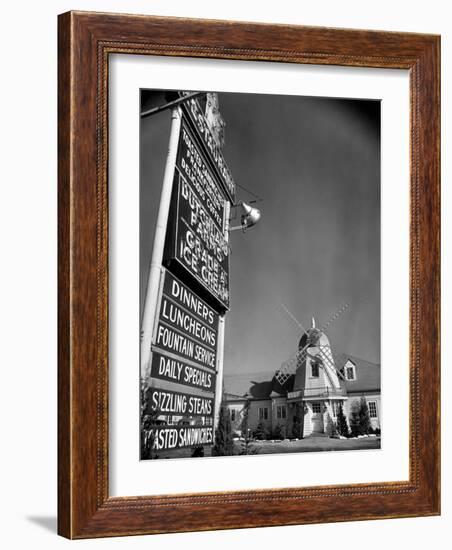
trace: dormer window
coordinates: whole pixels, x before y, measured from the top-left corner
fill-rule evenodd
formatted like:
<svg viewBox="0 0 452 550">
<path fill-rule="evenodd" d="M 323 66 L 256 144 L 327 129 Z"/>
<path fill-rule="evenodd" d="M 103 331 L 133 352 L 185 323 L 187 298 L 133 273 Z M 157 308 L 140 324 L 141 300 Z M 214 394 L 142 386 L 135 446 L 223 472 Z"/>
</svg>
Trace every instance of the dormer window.
<svg viewBox="0 0 452 550">
<path fill-rule="evenodd" d="M 348 381 L 355 381 L 356 379 L 356 367 L 354 363 L 352 361 L 348 360 L 344 367 L 344 376 L 347 382 Z"/>
</svg>

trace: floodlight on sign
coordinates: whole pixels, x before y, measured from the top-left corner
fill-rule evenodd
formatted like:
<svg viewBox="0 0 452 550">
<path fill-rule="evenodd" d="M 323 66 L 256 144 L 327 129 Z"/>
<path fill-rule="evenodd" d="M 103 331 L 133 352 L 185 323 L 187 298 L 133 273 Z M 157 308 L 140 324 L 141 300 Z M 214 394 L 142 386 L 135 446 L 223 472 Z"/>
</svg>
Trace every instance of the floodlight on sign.
<svg viewBox="0 0 452 550">
<path fill-rule="evenodd" d="M 261 213 L 259 209 L 253 207 L 249 204 L 241 201 L 234 207 L 240 207 L 242 212 L 241 215 L 241 221 L 240 225 L 232 227 L 228 230 L 232 231 L 240 229 L 244 232 L 252 227 L 257 224 L 261 217 Z"/>
</svg>

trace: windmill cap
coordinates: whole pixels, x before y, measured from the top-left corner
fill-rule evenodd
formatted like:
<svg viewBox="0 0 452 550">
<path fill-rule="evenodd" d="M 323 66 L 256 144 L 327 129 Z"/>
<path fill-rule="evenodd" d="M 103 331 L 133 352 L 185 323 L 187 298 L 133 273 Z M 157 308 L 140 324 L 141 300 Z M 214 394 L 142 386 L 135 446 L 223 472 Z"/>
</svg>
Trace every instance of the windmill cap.
<svg viewBox="0 0 452 550">
<path fill-rule="evenodd" d="M 325 345 L 329 345 L 329 340 L 325 333 L 319 329 L 314 327 L 315 328 L 309 328 L 301 337 L 299 344 L 299 348 L 302 348 L 309 344 L 311 346 L 317 346 L 320 344 Z"/>
</svg>

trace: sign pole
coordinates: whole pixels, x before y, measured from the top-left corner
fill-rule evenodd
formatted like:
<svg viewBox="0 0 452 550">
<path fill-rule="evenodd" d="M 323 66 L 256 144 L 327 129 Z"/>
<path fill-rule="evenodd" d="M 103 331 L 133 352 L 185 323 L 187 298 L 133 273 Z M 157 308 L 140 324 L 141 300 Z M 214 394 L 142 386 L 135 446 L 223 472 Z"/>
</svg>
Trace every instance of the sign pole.
<svg viewBox="0 0 452 550">
<path fill-rule="evenodd" d="M 215 395 L 214 418 L 214 435 L 218 427 L 220 409 L 222 400 L 223 380 L 224 351 L 225 318 L 225 316 L 223 315 L 219 318 L 218 337 L 218 356 L 217 367 L 216 382 Z"/>
<path fill-rule="evenodd" d="M 141 330 L 140 365 L 141 377 L 144 378 L 149 374 L 153 328 L 157 306 L 159 286 L 162 269 L 162 263 L 167 225 L 169 213 L 178 146 L 182 116 L 180 107 L 176 106 L 172 111 L 171 128 L 168 151 L 155 232 L 153 248 L 145 299 Z"/>
<path fill-rule="evenodd" d="M 218 338 L 218 355 L 217 370 L 215 394 L 214 421 L 214 435 L 218 426 L 220 409 L 223 395 L 223 378 L 224 356 L 224 346 L 225 324 L 225 314 L 219 317 Z M 225 207 L 225 229 L 224 233 L 226 242 L 229 242 L 229 229 L 230 207 L 229 201 L 227 201 Z"/>
</svg>

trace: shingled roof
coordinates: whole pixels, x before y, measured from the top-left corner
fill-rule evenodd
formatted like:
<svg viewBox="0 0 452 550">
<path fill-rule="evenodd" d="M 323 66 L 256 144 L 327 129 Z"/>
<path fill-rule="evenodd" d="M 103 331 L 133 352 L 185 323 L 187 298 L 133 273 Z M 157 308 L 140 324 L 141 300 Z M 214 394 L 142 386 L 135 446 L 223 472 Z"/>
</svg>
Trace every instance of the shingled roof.
<svg viewBox="0 0 452 550">
<path fill-rule="evenodd" d="M 293 375 L 282 387 L 275 377 L 275 371 L 263 371 L 258 373 L 236 374 L 224 375 L 224 390 L 228 400 L 238 400 L 242 399 L 246 396 L 253 399 L 269 399 L 272 392 L 277 395 L 285 396 L 288 390 L 290 392 L 293 385 Z"/>
<path fill-rule="evenodd" d="M 355 365 L 356 375 L 356 380 L 352 381 L 353 380 L 340 381 L 346 388 L 348 393 L 360 393 L 370 391 L 380 391 L 381 387 L 381 383 L 380 374 L 381 370 L 379 364 L 372 363 L 350 355 L 342 354 L 338 354 L 334 356 L 336 367 L 341 371 L 349 359 Z"/>
<path fill-rule="evenodd" d="M 272 397 L 276 395 L 285 396 L 288 391 L 292 391 L 295 376 L 293 374 L 282 387 L 275 377 L 275 371 L 263 371 L 252 373 L 241 373 L 224 375 L 224 389 L 228 401 L 237 400 L 241 400 L 247 396 L 252 399 L 259 400 L 263 400 L 270 399 L 273 391 Z M 380 365 L 363 360 L 352 355 L 342 354 L 334 354 L 335 363 L 338 370 L 342 369 L 348 360 L 352 361 L 356 369 L 356 381 L 348 381 L 341 380 L 341 385 L 345 386 L 348 393 L 359 393 L 371 391 L 380 391 L 381 386 L 380 381 Z"/>
</svg>

